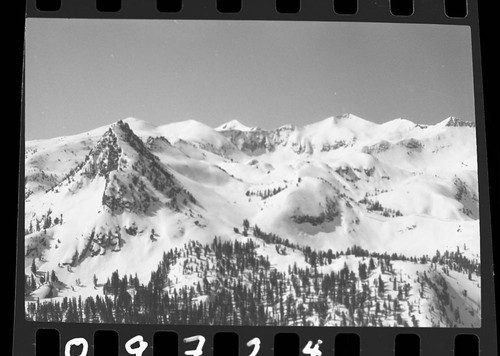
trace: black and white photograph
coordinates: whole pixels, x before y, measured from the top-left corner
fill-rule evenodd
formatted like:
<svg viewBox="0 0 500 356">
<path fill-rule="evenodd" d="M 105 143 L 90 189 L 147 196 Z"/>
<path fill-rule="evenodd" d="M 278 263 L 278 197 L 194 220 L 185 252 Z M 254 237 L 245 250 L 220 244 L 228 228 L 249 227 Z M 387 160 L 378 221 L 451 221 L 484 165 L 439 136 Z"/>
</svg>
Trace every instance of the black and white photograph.
<svg viewBox="0 0 500 356">
<path fill-rule="evenodd" d="M 476 126 L 470 27 L 451 25 L 291 21 L 26 19 L 25 83 L 24 184 L 24 283 L 25 320 L 47 322 L 182 325 L 467 328 L 481 328 L 481 271 L 479 201 Z"/>
</svg>

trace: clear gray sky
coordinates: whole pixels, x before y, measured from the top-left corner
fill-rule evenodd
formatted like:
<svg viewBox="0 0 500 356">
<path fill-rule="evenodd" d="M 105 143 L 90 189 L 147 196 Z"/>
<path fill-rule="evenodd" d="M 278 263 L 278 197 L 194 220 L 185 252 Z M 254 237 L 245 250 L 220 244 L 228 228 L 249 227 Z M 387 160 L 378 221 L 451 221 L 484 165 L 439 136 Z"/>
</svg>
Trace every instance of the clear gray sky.
<svg viewBox="0 0 500 356">
<path fill-rule="evenodd" d="M 288 123 L 302 125 L 349 112 L 375 122 L 383 122 L 403 116 L 415 122 L 432 124 L 451 116 L 474 121 L 474 107 L 470 32 L 469 27 L 433 25 L 290 22 L 216 21 L 174 21 L 27 19 L 26 33 L 26 140 L 47 138 L 83 132 L 128 117 L 135 117 L 158 125 L 192 118 L 215 127 L 234 118 L 249 126 L 272 128 Z"/>
</svg>

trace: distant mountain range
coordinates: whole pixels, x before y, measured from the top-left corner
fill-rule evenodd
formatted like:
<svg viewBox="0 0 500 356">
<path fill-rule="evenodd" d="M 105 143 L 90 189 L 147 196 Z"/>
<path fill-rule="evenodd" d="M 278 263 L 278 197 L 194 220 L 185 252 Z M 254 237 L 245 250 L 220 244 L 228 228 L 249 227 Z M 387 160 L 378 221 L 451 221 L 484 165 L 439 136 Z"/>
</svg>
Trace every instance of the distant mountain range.
<svg viewBox="0 0 500 356">
<path fill-rule="evenodd" d="M 450 117 L 435 125 L 420 125 L 401 118 L 378 125 L 348 113 L 304 126 L 287 125 L 271 130 L 245 126 L 235 119 L 214 129 L 194 120 L 157 126 L 131 118 L 76 135 L 26 142 L 25 161 L 25 218 L 26 274 L 30 275 L 34 258 L 37 271 L 57 271 L 58 280 L 65 282 L 60 294 L 75 295 L 93 295 L 99 292 L 81 287 L 92 285 L 94 278 L 104 280 L 117 270 L 122 274 L 137 275 L 140 281 L 147 281 L 166 251 L 191 243 L 210 244 L 215 236 L 230 242 L 248 239 L 247 235 L 254 227 L 288 240 L 290 244 L 325 251 L 345 251 L 355 245 L 375 253 L 402 254 L 409 257 L 433 256 L 438 251 L 459 251 L 462 257 L 479 262 L 479 212 L 475 123 Z M 278 247 L 272 252 L 262 248 L 259 253 L 275 261 L 276 268 L 286 270 L 298 256 L 285 258 Z M 193 283 L 188 279 L 178 283 Z"/>
</svg>

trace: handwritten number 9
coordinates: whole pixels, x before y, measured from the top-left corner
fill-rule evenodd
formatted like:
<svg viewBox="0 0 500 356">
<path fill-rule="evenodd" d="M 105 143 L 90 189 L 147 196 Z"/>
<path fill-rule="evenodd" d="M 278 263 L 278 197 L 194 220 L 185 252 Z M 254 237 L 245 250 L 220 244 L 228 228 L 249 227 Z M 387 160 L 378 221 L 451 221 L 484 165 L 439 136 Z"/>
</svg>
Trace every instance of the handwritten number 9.
<svg viewBox="0 0 500 356">
<path fill-rule="evenodd" d="M 142 335 L 138 335 L 126 342 L 125 347 L 126 351 L 131 355 L 142 356 L 143 353 L 148 346 L 148 343 L 144 341 Z M 139 347 L 132 349 L 132 345 L 138 342 L 139 343 Z"/>
</svg>

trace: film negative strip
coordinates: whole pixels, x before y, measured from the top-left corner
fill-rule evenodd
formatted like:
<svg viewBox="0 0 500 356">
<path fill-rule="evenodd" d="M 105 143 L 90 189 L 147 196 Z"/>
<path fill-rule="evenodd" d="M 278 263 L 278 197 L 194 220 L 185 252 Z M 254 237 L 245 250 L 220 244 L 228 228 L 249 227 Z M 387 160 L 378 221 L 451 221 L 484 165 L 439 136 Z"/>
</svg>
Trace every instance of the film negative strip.
<svg viewBox="0 0 500 356">
<path fill-rule="evenodd" d="M 146 356 L 183 355 L 312 355 L 497 355 L 489 181 L 488 183 L 477 1 L 239 0 L 97 1 L 27 0 L 18 231 L 14 355 L 142 355 Z"/>
</svg>

